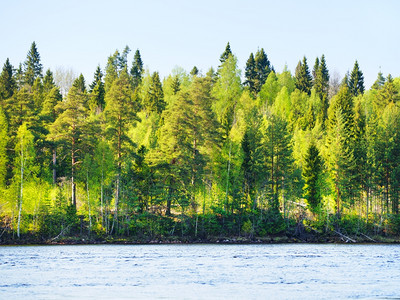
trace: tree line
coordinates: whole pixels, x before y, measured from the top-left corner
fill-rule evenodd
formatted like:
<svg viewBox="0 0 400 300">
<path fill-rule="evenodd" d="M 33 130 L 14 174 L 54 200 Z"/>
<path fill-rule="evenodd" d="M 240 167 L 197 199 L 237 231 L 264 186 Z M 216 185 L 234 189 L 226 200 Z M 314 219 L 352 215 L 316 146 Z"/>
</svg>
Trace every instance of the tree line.
<svg viewBox="0 0 400 300">
<path fill-rule="evenodd" d="M 0 75 L 0 222 L 3 234 L 19 238 L 24 234 L 46 239 L 65 234 L 90 234 L 102 236 L 195 236 L 242 235 L 252 237 L 311 228 L 318 231 L 340 230 L 352 233 L 396 233 L 400 231 L 399 201 L 400 179 L 400 114 L 399 103 L 400 79 L 380 73 L 370 89 L 365 89 L 363 74 L 357 61 L 342 80 L 330 77 L 325 56 L 317 57 L 311 71 L 306 56 L 300 60 L 293 76 L 286 66 L 281 72 L 276 72 L 263 48 L 249 55 L 243 77 L 228 43 L 219 60 L 219 66 L 203 75 L 195 66 L 189 73 L 178 67 L 162 80 L 158 72 L 151 73 L 144 69 L 140 51 L 136 49 L 132 62 L 127 61 L 130 51 L 128 46 L 108 57 L 105 69 L 97 68 L 90 84 L 80 75 L 67 87 L 56 81 L 51 70 L 44 72 L 37 46 L 33 41 L 24 63 L 15 69 L 7 58 Z"/>
</svg>

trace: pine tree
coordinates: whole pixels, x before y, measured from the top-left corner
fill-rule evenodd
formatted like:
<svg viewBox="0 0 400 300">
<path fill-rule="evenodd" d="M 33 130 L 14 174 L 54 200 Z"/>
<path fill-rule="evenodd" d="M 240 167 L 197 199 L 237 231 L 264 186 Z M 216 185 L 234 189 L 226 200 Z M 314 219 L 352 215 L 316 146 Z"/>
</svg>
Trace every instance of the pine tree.
<svg viewBox="0 0 400 300">
<path fill-rule="evenodd" d="M 13 68 L 9 61 L 8 57 L 3 67 L 0 77 L 0 103 L 1 105 L 3 101 L 12 97 L 16 89 L 16 83 L 13 72 Z"/>
<path fill-rule="evenodd" d="M 364 80 L 362 71 L 359 68 L 358 62 L 356 60 L 348 82 L 350 93 L 354 96 L 356 96 L 364 93 L 365 88 L 364 87 Z"/>
<path fill-rule="evenodd" d="M 257 78 L 256 65 L 256 64 L 253 53 L 251 53 L 248 60 L 247 59 L 245 70 L 245 80 L 244 85 L 248 87 L 250 92 L 254 97 L 256 94 L 256 90 L 255 86 Z"/>
<path fill-rule="evenodd" d="M 119 77 L 112 84 L 105 97 L 106 106 L 104 112 L 107 124 L 106 135 L 112 147 L 114 153 L 116 166 L 115 197 L 115 213 L 113 221 L 112 232 L 114 229 L 118 230 L 118 212 L 120 203 L 121 179 L 122 169 L 125 158 L 131 151 L 132 142 L 128 135 L 129 126 L 137 120 L 137 105 L 132 88 L 129 76 L 126 71 L 122 71 Z"/>
<path fill-rule="evenodd" d="M 29 85 L 33 85 L 34 82 L 37 77 L 41 78 L 43 77 L 42 70 L 42 65 L 40 59 L 40 55 L 37 49 L 36 44 L 37 43 L 33 42 L 30 50 L 28 53 L 27 58 L 24 64 L 24 83 L 28 84 Z"/>
<path fill-rule="evenodd" d="M 77 167 L 79 164 L 83 150 L 82 139 L 86 115 L 87 117 L 87 110 L 85 106 L 87 102 L 87 94 L 81 91 L 81 81 L 77 78 L 70 89 L 66 100 L 59 103 L 58 104 L 55 109 L 61 112 L 50 128 L 50 133 L 48 136 L 48 140 L 58 142 L 64 145 L 64 146 L 69 153 L 71 160 L 71 171 L 70 175 L 71 181 L 71 203 L 76 209 L 76 179 Z"/>
<path fill-rule="evenodd" d="M 136 89 L 140 84 L 142 80 L 142 75 L 144 71 L 143 66 L 143 64 L 139 50 L 137 49 L 134 55 L 134 57 L 131 70 L 130 69 L 130 73 L 132 77 L 132 81 L 133 89 Z"/>
<path fill-rule="evenodd" d="M 309 95 L 311 94 L 312 82 L 312 78 L 310 74 L 308 66 L 306 57 L 304 55 L 302 63 L 300 60 L 296 68 L 295 80 L 295 84 L 296 88 L 303 92 L 307 93 Z"/>
</svg>

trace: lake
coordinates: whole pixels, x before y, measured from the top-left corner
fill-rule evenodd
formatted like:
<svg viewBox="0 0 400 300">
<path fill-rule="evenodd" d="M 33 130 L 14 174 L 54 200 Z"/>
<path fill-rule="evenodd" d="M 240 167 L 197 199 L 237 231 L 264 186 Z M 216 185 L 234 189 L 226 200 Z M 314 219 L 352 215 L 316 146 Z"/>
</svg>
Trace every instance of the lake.
<svg viewBox="0 0 400 300">
<path fill-rule="evenodd" d="M 319 299 L 368 298 L 400 298 L 400 245 L 282 244 L 268 245 L 199 245 L 96 245 L 74 246 L 0 246 L 0 299 L 58 299 L 62 298 L 91 299 L 165 298 L 206 299 Z"/>
</svg>

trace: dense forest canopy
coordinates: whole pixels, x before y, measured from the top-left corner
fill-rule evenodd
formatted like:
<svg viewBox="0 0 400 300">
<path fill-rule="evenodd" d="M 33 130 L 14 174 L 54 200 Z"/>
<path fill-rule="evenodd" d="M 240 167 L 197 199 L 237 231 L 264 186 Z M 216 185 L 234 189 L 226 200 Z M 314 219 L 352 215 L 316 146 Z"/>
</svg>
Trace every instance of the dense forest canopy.
<svg viewBox="0 0 400 300">
<path fill-rule="evenodd" d="M 228 43 L 219 60 L 220 64 L 216 69 L 210 68 L 204 76 L 195 66 L 189 73 L 177 67 L 163 80 L 158 73 L 145 70 L 139 49 L 129 60 L 129 47 L 110 55 L 103 70 L 98 66 L 91 80 L 80 75 L 72 81 L 56 81 L 52 70 L 44 71 L 37 45 L 33 42 L 25 61 L 16 68 L 6 59 L 0 77 L 0 224 L 3 233 L 19 237 L 23 234 L 32 234 L 44 240 L 62 234 L 82 234 L 82 230 L 93 234 L 122 236 L 217 235 L 260 236 L 288 231 L 298 227 L 325 231 L 342 229 L 352 232 L 398 233 L 400 229 L 399 201 L 400 193 L 400 78 L 380 73 L 369 91 L 365 89 L 361 67 L 356 60 L 350 72 L 341 81 L 329 75 L 328 60 L 322 53 L 311 67 L 306 57 L 300 59 L 294 75 L 285 67 L 281 72 L 276 71 L 263 48 L 249 55 L 243 74 Z"/>
</svg>

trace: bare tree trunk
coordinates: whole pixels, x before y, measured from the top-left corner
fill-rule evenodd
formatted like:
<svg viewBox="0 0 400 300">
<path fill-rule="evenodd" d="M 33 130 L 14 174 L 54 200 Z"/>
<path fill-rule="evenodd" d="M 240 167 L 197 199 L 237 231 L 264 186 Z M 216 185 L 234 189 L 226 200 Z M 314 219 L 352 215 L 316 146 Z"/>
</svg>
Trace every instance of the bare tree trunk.
<svg viewBox="0 0 400 300">
<path fill-rule="evenodd" d="M 23 141 L 21 138 L 21 159 L 20 178 L 21 182 L 20 183 L 20 190 L 19 203 L 18 222 L 17 229 L 17 233 L 18 239 L 20 236 L 20 227 L 21 217 L 23 198 L 23 189 L 24 171 L 24 156 L 23 145 Z"/>
<path fill-rule="evenodd" d="M 89 231 L 91 231 L 92 224 L 91 219 L 91 209 L 90 202 L 89 185 L 89 180 L 88 171 L 87 169 L 87 174 L 86 178 L 87 182 L 86 181 L 87 195 L 88 208 L 89 220 Z"/>
</svg>

